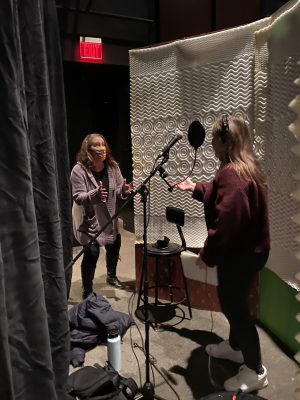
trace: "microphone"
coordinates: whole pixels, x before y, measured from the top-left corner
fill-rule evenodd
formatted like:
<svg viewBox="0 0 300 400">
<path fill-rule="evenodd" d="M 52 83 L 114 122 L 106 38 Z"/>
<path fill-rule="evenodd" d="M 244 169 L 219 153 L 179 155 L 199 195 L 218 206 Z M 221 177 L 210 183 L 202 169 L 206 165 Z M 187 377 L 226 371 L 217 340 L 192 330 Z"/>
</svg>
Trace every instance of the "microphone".
<svg viewBox="0 0 300 400">
<path fill-rule="evenodd" d="M 188 139 L 191 146 L 195 148 L 195 152 L 203 143 L 205 138 L 205 130 L 202 124 L 197 120 L 194 120 L 190 125 L 188 131 Z"/>
<path fill-rule="evenodd" d="M 168 154 L 169 150 L 184 136 L 182 134 L 178 134 L 172 138 L 169 142 L 163 149 L 159 154 L 157 158 L 164 157 Z"/>
</svg>

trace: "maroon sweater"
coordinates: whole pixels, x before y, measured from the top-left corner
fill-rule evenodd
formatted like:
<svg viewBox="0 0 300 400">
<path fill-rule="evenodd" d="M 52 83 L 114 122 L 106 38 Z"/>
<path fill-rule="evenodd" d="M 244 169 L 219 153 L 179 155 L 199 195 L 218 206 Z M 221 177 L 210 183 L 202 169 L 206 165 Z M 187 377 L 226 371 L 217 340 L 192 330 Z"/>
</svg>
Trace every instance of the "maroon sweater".
<svg viewBox="0 0 300 400">
<path fill-rule="evenodd" d="M 212 183 L 204 183 L 198 182 L 193 193 L 194 198 L 204 203 L 204 209 L 208 235 L 203 248 L 200 251 L 203 261 L 209 266 L 214 266 L 236 255 L 247 256 L 247 254 L 268 252 L 270 248 L 270 239 L 266 188 L 240 176 L 235 170 L 227 164 L 218 171 Z"/>
</svg>

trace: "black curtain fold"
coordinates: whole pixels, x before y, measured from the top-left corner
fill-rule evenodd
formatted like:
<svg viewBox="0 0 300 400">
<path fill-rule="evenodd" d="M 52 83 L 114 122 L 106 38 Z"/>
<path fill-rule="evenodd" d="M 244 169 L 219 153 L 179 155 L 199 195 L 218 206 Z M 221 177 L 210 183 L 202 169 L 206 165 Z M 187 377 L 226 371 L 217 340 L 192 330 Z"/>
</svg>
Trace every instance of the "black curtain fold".
<svg viewBox="0 0 300 400">
<path fill-rule="evenodd" d="M 0 363 L 0 400 L 64 399 L 64 392 L 69 366 L 69 329 L 67 309 L 67 293 L 70 277 L 66 286 L 64 268 L 72 259 L 71 207 L 66 119 L 59 37 L 55 2 L 51 0 L 2 0 L 0 7 L 0 196 Z"/>
</svg>

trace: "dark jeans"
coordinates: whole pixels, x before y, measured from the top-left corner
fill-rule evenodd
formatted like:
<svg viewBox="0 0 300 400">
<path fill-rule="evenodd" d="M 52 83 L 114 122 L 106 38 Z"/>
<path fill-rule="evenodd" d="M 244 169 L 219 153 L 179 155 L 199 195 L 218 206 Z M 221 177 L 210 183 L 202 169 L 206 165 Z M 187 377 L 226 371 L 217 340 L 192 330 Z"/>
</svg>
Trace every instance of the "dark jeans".
<svg viewBox="0 0 300 400">
<path fill-rule="evenodd" d="M 86 247 L 81 265 L 81 271 L 83 290 L 85 296 L 93 291 L 93 281 L 95 273 L 96 265 L 99 257 L 100 251 L 100 245 L 96 242 Z M 119 255 L 121 244 L 121 236 L 122 235 L 118 234 L 114 243 L 105 245 L 106 253 L 106 264 L 107 272 L 108 276 L 115 276 Z"/>
<path fill-rule="evenodd" d="M 251 315 L 249 303 L 249 298 L 251 291 L 259 270 L 264 266 L 268 258 L 268 254 L 247 254 L 247 255 L 232 257 L 217 267 L 219 284 L 218 289 L 218 294 L 222 311 L 228 320 L 230 327 L 229 341 L 231 346 L 242 351 L 246 366 L 254 370 L 258 373 L 261 371 L 262 366 L 260 344 L 259 338 L 254 319 Z"/>
</svg>

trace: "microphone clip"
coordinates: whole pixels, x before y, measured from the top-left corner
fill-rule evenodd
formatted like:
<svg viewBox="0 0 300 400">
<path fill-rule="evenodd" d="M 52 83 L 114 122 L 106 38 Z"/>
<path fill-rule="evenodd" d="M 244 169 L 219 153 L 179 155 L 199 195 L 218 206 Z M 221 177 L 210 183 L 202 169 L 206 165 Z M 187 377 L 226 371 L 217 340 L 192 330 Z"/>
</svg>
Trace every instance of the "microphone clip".
<svg viewBox="0 0 300 400">
<path fill-rule="evenodd" d="M 161 164 L 158 168 L 158 171 L 161 177 L 164 178 L 165 178 L 169 175 L 162 166 Z"/>
<path fill-rule="evenodd" d="M 163 165 L 159 165 L 157 168 L 157 172 L 158 171 L 161 178 L 165 181 L 168 186 L 168 191 L 172 192 L 173 191 L 173 187 L 166 179 L 167 175 L 168 177 L 169 175 L 162 166 Z"/>
</svg>

